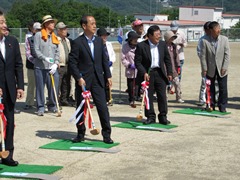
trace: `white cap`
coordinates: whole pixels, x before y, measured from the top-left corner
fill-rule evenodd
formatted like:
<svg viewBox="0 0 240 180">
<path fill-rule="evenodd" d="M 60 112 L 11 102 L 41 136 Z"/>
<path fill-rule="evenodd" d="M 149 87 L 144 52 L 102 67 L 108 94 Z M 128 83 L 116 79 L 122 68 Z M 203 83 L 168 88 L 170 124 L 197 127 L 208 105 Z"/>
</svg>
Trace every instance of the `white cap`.
<svg viewBox="0 0 240 180">
<path fill-rule="evenodd" d="M 172 28 L 170 29 L 174 31 L 178 30 L 179 25 L 177 21 L 173 20 L 175 21 L 172 21 L 170 27 Z"/>
<path fill-rule="evenodd" d="M 41 28 L 41 24 L 39 22 L 35 22 L 33 25 L 33 29 L 36 30 L 40 30 Z"/>
</svg>

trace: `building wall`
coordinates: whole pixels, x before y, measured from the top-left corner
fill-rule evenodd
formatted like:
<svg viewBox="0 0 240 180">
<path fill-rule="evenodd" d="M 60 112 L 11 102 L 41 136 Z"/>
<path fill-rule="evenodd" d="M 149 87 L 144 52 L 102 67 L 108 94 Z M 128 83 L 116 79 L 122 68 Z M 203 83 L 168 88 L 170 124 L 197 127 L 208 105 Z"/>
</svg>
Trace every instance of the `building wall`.
<svg viewBox="0 0 240 180">
<path fill-rule="evenodd" d="M 139 19 L 143 21 L 148 21 L 153 20 L 154 16 L 155 15 L 149 16 L 151 15 L 135 15 L 134 17 L 137 19 Z"/>
<path fill-rule="evenodd" d="M 193 7 L 193 8 L 180 7 L 179 10 L 179 20 L 184 20 L 201 21 L 212 21 L 218 17 L 221 17 L 221 13 L 220 15 L 219 12 L 214 12 L 214 9 L 207 9 L 197 8 Z"/>
<path fill-rule="evenodd" d="M 168 15 L 155 15 L 155 18 L 154 16 L 153 21 L 168 21 Z"/>
<path fill-rule="evenodd" d="M 223 21 L 222 28 L 227 29 L 231 28 L 233 26 L 237 23 L 239 22 L 239 18 L 227 18 L 223 19 Z"/>
</svg>

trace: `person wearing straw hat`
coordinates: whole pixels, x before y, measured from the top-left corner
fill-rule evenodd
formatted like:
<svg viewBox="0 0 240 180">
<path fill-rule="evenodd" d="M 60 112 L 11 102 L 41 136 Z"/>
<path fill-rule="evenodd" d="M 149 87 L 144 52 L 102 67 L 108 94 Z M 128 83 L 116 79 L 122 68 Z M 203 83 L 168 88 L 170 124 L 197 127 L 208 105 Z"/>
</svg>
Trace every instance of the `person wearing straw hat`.
<svg viewBox="0 0 240 180">
<path fill-rule="evenodd" d="M 53 31 L 57 20 L 53 19 L 51 15 L 45 15 L 42 19 L 41 31 L 36 33 L 34 37 L 34 47 L 36 54 L 37 58 L 34 63 L 34 70 L 36 82 L 36 90 L 37 112 L 37 116 L 43 116 L 45 111 L 44 104 L 45 106 L 44 90 L 45 82 L 48 90 L 48 111 L 55 112 L 57 111 L 56 106 L 56 101 L 54 97 L 54 91 L 51 82 L 50 74 L 53 74 L 56 88 L 57 90 L 58 88 L 59 75 L 57 70 L 59 63 L 59 41 L 57 37 Z"/>
<path fill-rule="evenodd" d="M 14 118 L 14 107 L 17 99 L 22 99 L 24 95 L 24 86 L 23 65 L 19 45 L 19 44 L 16 38 L 12 36 L 5 36 L 7 29 L 6 20 L 3 12 L 0 10 L 0 72 L 1 76 L 0 77 L 0 96 L 2 100 L 1 104 L 4 104 L 3 114 L 4 114 L 7 120 L 6 133 L 5 142 L 5 148 L 9 153 L 8 157 L 4 159 L 2 157 L 2 164 L 10 166 L 18 166 L 18 161 L 13 160 L 14 146 L 14 129 L 15 125 Z M 2 147 L 1 151 L 4 151 L 4 144 L 2 140 L 3 145 L 2 143 L 1 147 Z"/>
</svg>

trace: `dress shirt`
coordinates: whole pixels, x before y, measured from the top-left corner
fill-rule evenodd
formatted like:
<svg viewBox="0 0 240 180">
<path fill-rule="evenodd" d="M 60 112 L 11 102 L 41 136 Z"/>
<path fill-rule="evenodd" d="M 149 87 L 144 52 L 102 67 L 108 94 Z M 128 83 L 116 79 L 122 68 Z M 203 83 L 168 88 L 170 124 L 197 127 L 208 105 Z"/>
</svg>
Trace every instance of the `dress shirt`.
<svg viewBox="0 0 240 180">
<path fill-rule="evenodd" d="M 0 52 L 1 52 L 4 59 L 5 59 L 5 54 L 6 50 L 5 45 L 5 37 L 3 36 L 2 40 L 0 42 Z"/>
<path fill-rule="evenodd" d="M 92 54 L 93 60 L 94 58 L 94 44 L 95 36 L 92 37 L 92 39 L 90 39 L 85 35 L 86 38 L 88 42 L 88 44 L 90 48 Z"/>
<path fill-rule="evenodd" d="M 150 47 L 151 57 L 152 58 L 151 61 L 151 68 L 157 68 L 161 67 L 158 65 L 160 65 L 159 61 L 160 59 L 160 55 L 158 49 L 158 44 L 156 45 L 150 42 L 152 41 L 149 40 Z"/>
</svg>

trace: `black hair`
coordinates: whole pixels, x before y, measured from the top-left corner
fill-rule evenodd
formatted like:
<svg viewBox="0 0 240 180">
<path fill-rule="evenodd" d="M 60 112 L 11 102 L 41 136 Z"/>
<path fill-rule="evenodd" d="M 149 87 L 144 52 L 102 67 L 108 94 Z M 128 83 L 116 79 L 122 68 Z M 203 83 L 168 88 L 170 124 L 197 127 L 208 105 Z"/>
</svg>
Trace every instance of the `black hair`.
<svg viewBox="0 0 240 180">
<path fill-rule="evenodd" d="M 203 25 L 204 30 L 208 30 L 209 28 L 209 24 L 210 26 L 211 21 L 207 21 L 204 25 L 204 27 Z"/>
<path fill-rule="evenodd" d="M 3 11 L 0 10 L 0 16 L 3 16 L 4 15 Z"/>
<path fill-rule="evenodd" d="M 213 29 L 218 26 L 219 26 L 219 23 L 215 21 L 212 21 L 209 25 L 209 29 Z"/>
<path fill-rule="evenodd" d="M 28 31 L 32 31 L 33 26 L 35 22 L 32 20 L 30 22 L 29 20 L 28 27 Z"/>
<path fill-rule="evenodd" d="M 88 22 L 87 18 L 91 15 L 83 15 L 80 21 L 81 28 L 82 26 L 83 28 L 83 24 L 87 24 Z"/>
<path fill-rule="evenodd" d="M 154 33 L 154 32 L 159 30 L 160 32 L 160 30 L 159 26 L 155 25 L 149 27 L 147 32 L 147 36 L 155 34 Z"/>
</svg>

